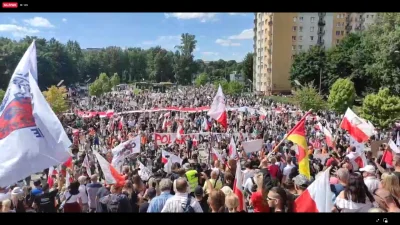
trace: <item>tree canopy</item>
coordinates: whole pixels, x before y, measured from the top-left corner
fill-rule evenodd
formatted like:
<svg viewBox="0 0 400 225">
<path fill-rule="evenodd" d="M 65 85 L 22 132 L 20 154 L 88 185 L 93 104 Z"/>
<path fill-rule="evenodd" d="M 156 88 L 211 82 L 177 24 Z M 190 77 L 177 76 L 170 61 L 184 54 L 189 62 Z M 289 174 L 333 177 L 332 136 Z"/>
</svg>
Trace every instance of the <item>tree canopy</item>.
<svg viewBox="0 0 400 225">
<path fill-rule="evenodd" d="M 328 97 L 328 102 L 330 109 L 340 114 L 344 113 L 348 107 L 352 108 L 355 98 L 355 92 L 354 83 L 349 79 L 345 79 L 339 78 L 332 86 L 330 90 L 329 99 Z"/>
<path fill-rule="evenodd" d="M 291 81 L 297 80 L 301 83 L 308 83 L 312 82 L 314 86 L 319 87 L 319 75 L 322 70 L 322 90 L 323 94 L 328 94 L 336 80 L 340 78 L 347 78 L 354 82 L 356 94 L 361 97 L 365 96 L 370 93 L 379 91 L 380 87 L 388 87 L 391 94 L 400 94 L 400 31 L 396 24 L 400 19 L 400 13 L 378 13 L 375 24 L 369 26 L 367 30 L 347 35 L 338 45 L 329 49 L 323 49 L 319 47 L 312 47 L 307 51 L 297 54 L 291 67 Z"/>
<path fill-rule="evenodd" d="M 5 91 L 1 89 L 0 90 L 0 103 L 1 103 L 4 97 L 5 93 Z"/>
<path fill-rule="evenodd" d="M 56 114 L 64 112 L 68 110 L 68 104 L 66 99 L 67 97 L 67 90 L 65 86 L 57 87 L 53 84 L 48 90 L 43 92 L 43 94 L 48 102 L 52 109 Z"/>
<path fill-rule="evenodd" d="M 28 36 L 18 41 L 15 41 L 5 37 L 0 38 L 0 75 L 0 89 L 6 89 L 12 74 L 19 61 L 28 47 L 35 38 L 36 42 L 39 72 L 38 76 L 40 88 L 43 90 L 64 80 L 66 86 L 79 82 L 83 82 L 91 78 L 92 83 L 102 72 L 110 77 L 117 73 L 121 84 L 138 81 L 163 82 L 176 82 L 180 84 L 191 84 L 196 76 L 203 73 L 207 74 L 211 83 L 216 80 L 227 79 L 232 71 L 242 72 L 242 65 L 234 60 L 225 61 L 221 60 L 206 62 L 200 59 L 195 59 L 193 53 L 197 45 L 197 41 L 195 35 L 186 33 L 181 35 L 181 43 L 176 47 L 175 51 L 166 50 L 159 46 L 155 46 L 148 49 L 136 48 L 138 47 L 123 49 L 119 47 L 113 46 L 97 49 L 82 49 L 77 41 L 70 40 L 65 45 L 53 38 L 48 40 L 43 38 L 33 37 Z"/>
</svg>

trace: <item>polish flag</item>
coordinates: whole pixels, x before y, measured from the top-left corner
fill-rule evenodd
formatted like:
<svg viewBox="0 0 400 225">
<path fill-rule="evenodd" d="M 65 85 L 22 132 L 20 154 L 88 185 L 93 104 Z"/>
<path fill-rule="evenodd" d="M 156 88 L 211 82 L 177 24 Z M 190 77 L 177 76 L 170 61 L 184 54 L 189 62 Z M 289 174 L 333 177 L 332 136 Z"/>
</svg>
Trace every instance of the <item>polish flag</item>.
<svg viewBox="0 0 400 225">
<path fill-rule="evenodd" d="M 52 188 L 54 184 L 54 180 L 52 176 L 55 175 L 59 174 L 57 173 L 57 169 L 56 171 L 52 165 L 50 168 L 49 166 L 49 171 L 47 177 L 48 177 L 47 182 L 50 188 Z"/>
<path fill-rule="evenodd" d="M 118 128 L 120 130 L 122 130 L 124 126 L 124 120 L 123 115 L 119 121 Z"/>
<path fill-rule="evenodd" d="M 234 194 L 238 197 L 239 201 L 239 205 L 237 209 L 239 212 L 244 211 L 246 211 L 245 201 L 243 187 L 242 188 L 243 179 L 243 175 L 241 169 L 240 161 L 238 160 L 236 163 L 236 171 L 235 178 L 234 182 L 233 189 Z"/>
<path fill-rule="evenodd" d="M 385 150 L 383 154 L 382 161 L 386 163 L 388 165 L 393 166 L 393 155 L 391 150 L 389 149 L 390 150 Z"/>
<path fill-rule="evenodd" d="M 89 176 L 93 175 L 91 173 L 89 160 L 88 155 L 87 153 L 85 157 L 82 165 L 86 168 L 86 171 L 88 175 Z"/>
<path fill-rule="evenodd" d="M 351 152 L 347 155 L 345 156 L 352 162 L 358 165 L 354 165 L 357 166 L 360 168 L 362 168 L 366 166 L 367 164 L 367 160 L 364 152 L 365 146 L 365 145 L 366 144 L 357 142 L 353 137 L 350 137 L 350 146 L 354 147 L 356 148 L 356 152 Z"/>
<path fill-rule="evenodd" d="M 333 194 L 330 187 L 329 179 L 330 167 L 319 176 L 317 178 L 295 201 L 293 206 L 294 212 L 318 213 L 325 212 L 331 212 L 333 205 L 332 198 Z"/>
<path fill-rule="evenodd" d="M 182 160 L 177 156 L 172 153 L 168 152 L 164 150 L 162 150 L 162 163 L 165 164 L 166 164 L 170 159 L 172 163 L 179 162 L 177 163 L 181 163 Z"/>
<path fill-rule="evenodd" d="M 219 151 L 216 151 L 213 147 L 212 149 L 212 153 L 213 161 L 219 160 L 220 162 L 224 162 L 223 158 L 222 157 L 218 152 Z"/>
<path fill-rule="evenodd" d="M 211 106 L 209 110 L 207 115 L 214 119 L 215 120 L 219 123 L 220 123 L 226 130 L 228 126 L 227 119 L 227 115 L 225 102 L 225 97 L 222 90 L 221 86 L 219 85 L 217 93 L 214 98 Z"/>
<path fill-rule="evenodd" d="M 333 148 L 334 147 L 333 142 L 333 137 L 331 131 L 327 128 L 323 127 L 322 130 L 325 136 L 326 142 L 326 143 L 328 146 Z"/>
<path fill-rule="evenodd" d="M 182 125 L 179 125 L 177 129 L 177 133 L 176 138 L 178 140 L 182 140 L 183 138 L 184 131 Z"/>
<path fill-rule="evenodd" d="M 110 110 L 106 111 L 106 115 L 109 119 L 110 118 L 114 115 L 114 111 L 113 110 Z"/>
<path fill-rule="evenodd" d="M 205 117 L 202 124 L 203 130 L 208 131 L 210 130 L 210 126 L 209 122 Z"/>
<path fill-rule="evenodd" d="M 67 189 L 69 187 L 71 182 L 73 181 L 71 177 L 69 172 L 67 170 L 65 179 L 66 185 Z"/>
<path fill-rule="evenodd" d="M 232 136 L 230 142 L 228 149 L 229 147 L 229 150 L 228 155 L 230 159 L 238 159 L 238 156 L 235 142 Z"/>
<path fill-rule="evenodd" d="M 354 137 L 357 142 L 366 142 L 374 133 L 375 128 L 374 128 L 372 124 L 365 120 L 359 117 L 349 108 L 348 108 L 345 114 L 341 123 L 340 127 L 348 132 L 350 136 Z"/>
<path fill-rule="evenodd" d="M 73 168 L 73 161 L 72 156 L 70 156 L 67 161 L 63 163 L 64 166 L 71 169 Z"/>
<path fill-rule="evenodd" d="M 317 130 L 323 131 L 323 127 L 324 128 L 322 124 L 319 122 L 316 124 L 315 124 L 314 128 Z"/>
<path fill-rule="evenodd" d="M 115 184 L 118 186 L 123 186 L 125 183 L 125 177 L 118 172 L 110 163 L 97 152 L 95 151 L 93 151 L 96 157 L 98 162 L 103 173 L 105 178 L 105 182 L 108 184 Z"/>
<path fill-rule="evenodd" d="M 393 140 L 390 140 L 389 143 L 388 143 L 392 151 L 396 154 L 400 154 L 400 150 L 394 142 Z"/>
</svg>

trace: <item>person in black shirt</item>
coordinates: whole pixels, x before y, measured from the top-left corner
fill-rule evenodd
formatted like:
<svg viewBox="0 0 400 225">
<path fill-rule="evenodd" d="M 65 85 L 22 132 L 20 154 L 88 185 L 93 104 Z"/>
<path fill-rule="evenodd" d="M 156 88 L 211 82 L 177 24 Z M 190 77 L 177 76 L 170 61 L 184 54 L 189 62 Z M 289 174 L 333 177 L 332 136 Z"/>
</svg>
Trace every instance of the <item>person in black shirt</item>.
<svg viewBox="0 0 400 225">
<path fill-rule="evenodd" d="M 56 212 L 55 201 L 56 196 L 58 192 L 58 189 L 55 189 L 50 191 L 49 189 L 49 185 L 48 184 L 44 184 L 42 188 L 43 193 L 39 195 L 35 196 L 34 201 L 34 208 L 36 208 L 38 212 L 47 213 L 54 213 Z"/>
</svg>

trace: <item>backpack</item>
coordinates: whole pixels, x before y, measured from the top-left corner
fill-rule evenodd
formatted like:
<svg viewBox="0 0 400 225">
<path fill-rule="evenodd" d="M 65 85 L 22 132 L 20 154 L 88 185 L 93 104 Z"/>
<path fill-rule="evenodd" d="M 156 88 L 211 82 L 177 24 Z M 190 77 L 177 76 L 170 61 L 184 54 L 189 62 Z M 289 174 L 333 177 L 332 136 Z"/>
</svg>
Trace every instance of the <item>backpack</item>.
<svg viewBox="0 0 400 225">
<path fill-rule="evenodd" d="M 273 184 L 272 178 L 268 170 L 266 169 L 261 169 L 260 171 L 263 175 L 263 188 L 264 190 L 268 190 L 268 191 L 274 187 L 274 182 Z"/>
<path fill-rule="evenodd" d="M 189 194 L 187 200 L 185 207 L 182 206 L 183 210 L 183 213 L 195 213 L 194 209 L 193 208 L 190 204 L 191 200 L 191 196 Z"/>
<path fill-rule="evenodd" d="M 110 213 L 117 213 L 119 208 L 119 196 L 115 195 L 111 195 L 110 198 L 111 198 L 107 205 L 107 211 Z"/>
</svg>

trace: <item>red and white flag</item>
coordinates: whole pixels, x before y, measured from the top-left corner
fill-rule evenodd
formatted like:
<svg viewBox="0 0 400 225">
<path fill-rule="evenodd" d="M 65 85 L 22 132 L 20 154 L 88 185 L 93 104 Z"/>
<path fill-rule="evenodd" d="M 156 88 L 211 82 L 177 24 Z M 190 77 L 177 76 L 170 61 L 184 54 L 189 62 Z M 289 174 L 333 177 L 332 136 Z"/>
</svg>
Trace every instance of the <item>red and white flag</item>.
<svg viewBox="0 0 400 225">
<path fill-rule="evenodd" d="M 348 108 L 345 114 L 341 123 L 340 127 L 348 132 L 350 136 L 351 136 L 358 142 L 366 142 L 374 133 L 375 128 L 374 128 L 372 124 L 365 120 L 359 117 L 349 108 Z"/>
<path fill-rule="evenodd" d="M 219 85 L 217 93 L 214 98 L 210 108 L 207 115 L 214 119 L 226 129 L 227 129 L 228 126 L 227 119 L 226 105 L 224 104 L 226 103 L 224 94 L 223 93 L 221 86 Z"/>
<path fill-rule="evenodd" d="M 331 212 L 333 205 L 332 199 L 333 195 L 331 191 L 329 180 L 330 172 L 330 167 L 319 176 L 317 178 L 295 201 L 293 206 L 294 212 L 305 212 L 310 213 L 315 212 L 313 213 L 324 212 Z"/>
<path fill-rule="evenodd" d="M 345 156 L 352 162 L 354 167 L 362 168 L 366 166 L 367 164 L 367 159 L 364 152 L 365 146 L 365 145 L 366 144 L 357 142 L 353 137 L 350 137 L 350 146 L 351 146 L 356 148 L 356 152 L 351 152 L 347 155 Z"/>
<path fill-rule="evenodd" d="M 124 126 L 124 120 L 123 115 L 119 121 L 118 128 L 120 130 L 122 130 Z"/>
<path fill-rule="evenodd" d="M 212 156 L 214 161 L 219 160 L 220 162 L 224 162 L 223 158 L 222 157 L 218 152 L 218 151 L 213 148 L 212 149 Z"/>
<path fill-rule="evenodd" d="M 119 173 L 108 161 L 97 152 L 95 151 L 93 151 L 99 163 L 101 169 L 104 175 L 106 184 L 115 184 L 118 186 L 122 186 L 125 184 L 125 180 L 124 176 Z"/>
<path fill-rule="evenodd" d="M 388 143 L 392 151 L 396 154 L 400 154 L 400 150 L 394 142 L 393 140 L 390 140 Z"/>
<path fill-rule="evenodd" d="M 228 155 L 230 159 L 238 159 L 238 156 L 235 142 L 232 136 L 230 142 L 230 143 L 228 147 L 229 148 Z"/>
<path fill-rule="evenodd" d="M 182 126 L 180 123 L 177 129 L 177 133 L 176 138 L 178 140 L 182 140 L 183 138 L 184 131 Z"/>
<path fill-rule="evenodd" d="M 193 147 L 197 147 L 198 145 L 198 140 L 195 138 L 193 138 L 192 141 Z"/>
<path fill-rule="evenodd" d="M 177 156 L 172 153 L 168 152 L 164 150 L 162 150 L 162 163 L 166 164 L 170 159 L 172 163 L 178 162 L 179 163 L 183 162 L 181 158 Z"/>
<path fill-rule="evenodd" d="M 239 160 L 235 163 L 237 163 L 236 168 L 235 180 L 234 181 L 233 190 L 234 194 L 238 197 L 239 201 L 239 205 L 237 209 L 239 212 L 244 211 L 246 211 L 245 201 L 243 187 L 242 188 L 243 179 L 243 175 L 241 169 L 240 161 Z"/>
<path fill-rule="evenodd" d="M 328 128 L 322 127 L 322 130 L 325 136 L 326 142 L 326 143 L 328 146 L 333 148 L 334 147 L 333 143 L 333 139 L 334 140 L 331 132 Z"/>
<path fill-rule="evenodd" d="M 55 175 L 57 175 L 58 174 L 57 169 L 56 171 L 52 165 L 50 168 L 49 166 L 49 171 L 47 176 L 48 178 L 47 177 L 47 182 L 50 188 L 52 188 L 54 184 L 54 180 L 52 176 Z"/>
<path fill-rule="evenodd" d="M 211 127 L 209 122 L 208 122 L 207 118 L 204 118 L 202 125 L 203 129 L 203 130 L 208 131 L 209 131 Z"/>
<path fill-rule="evenodd" d="M 91 174 L 90 165 L 88 157 L 88 154 L 86 154 L 85 159 L 84 157 L 83 165 L 86 169 L 86 171 L 88 175 L 89 176 L 93 175 Z"/>
</svg>

